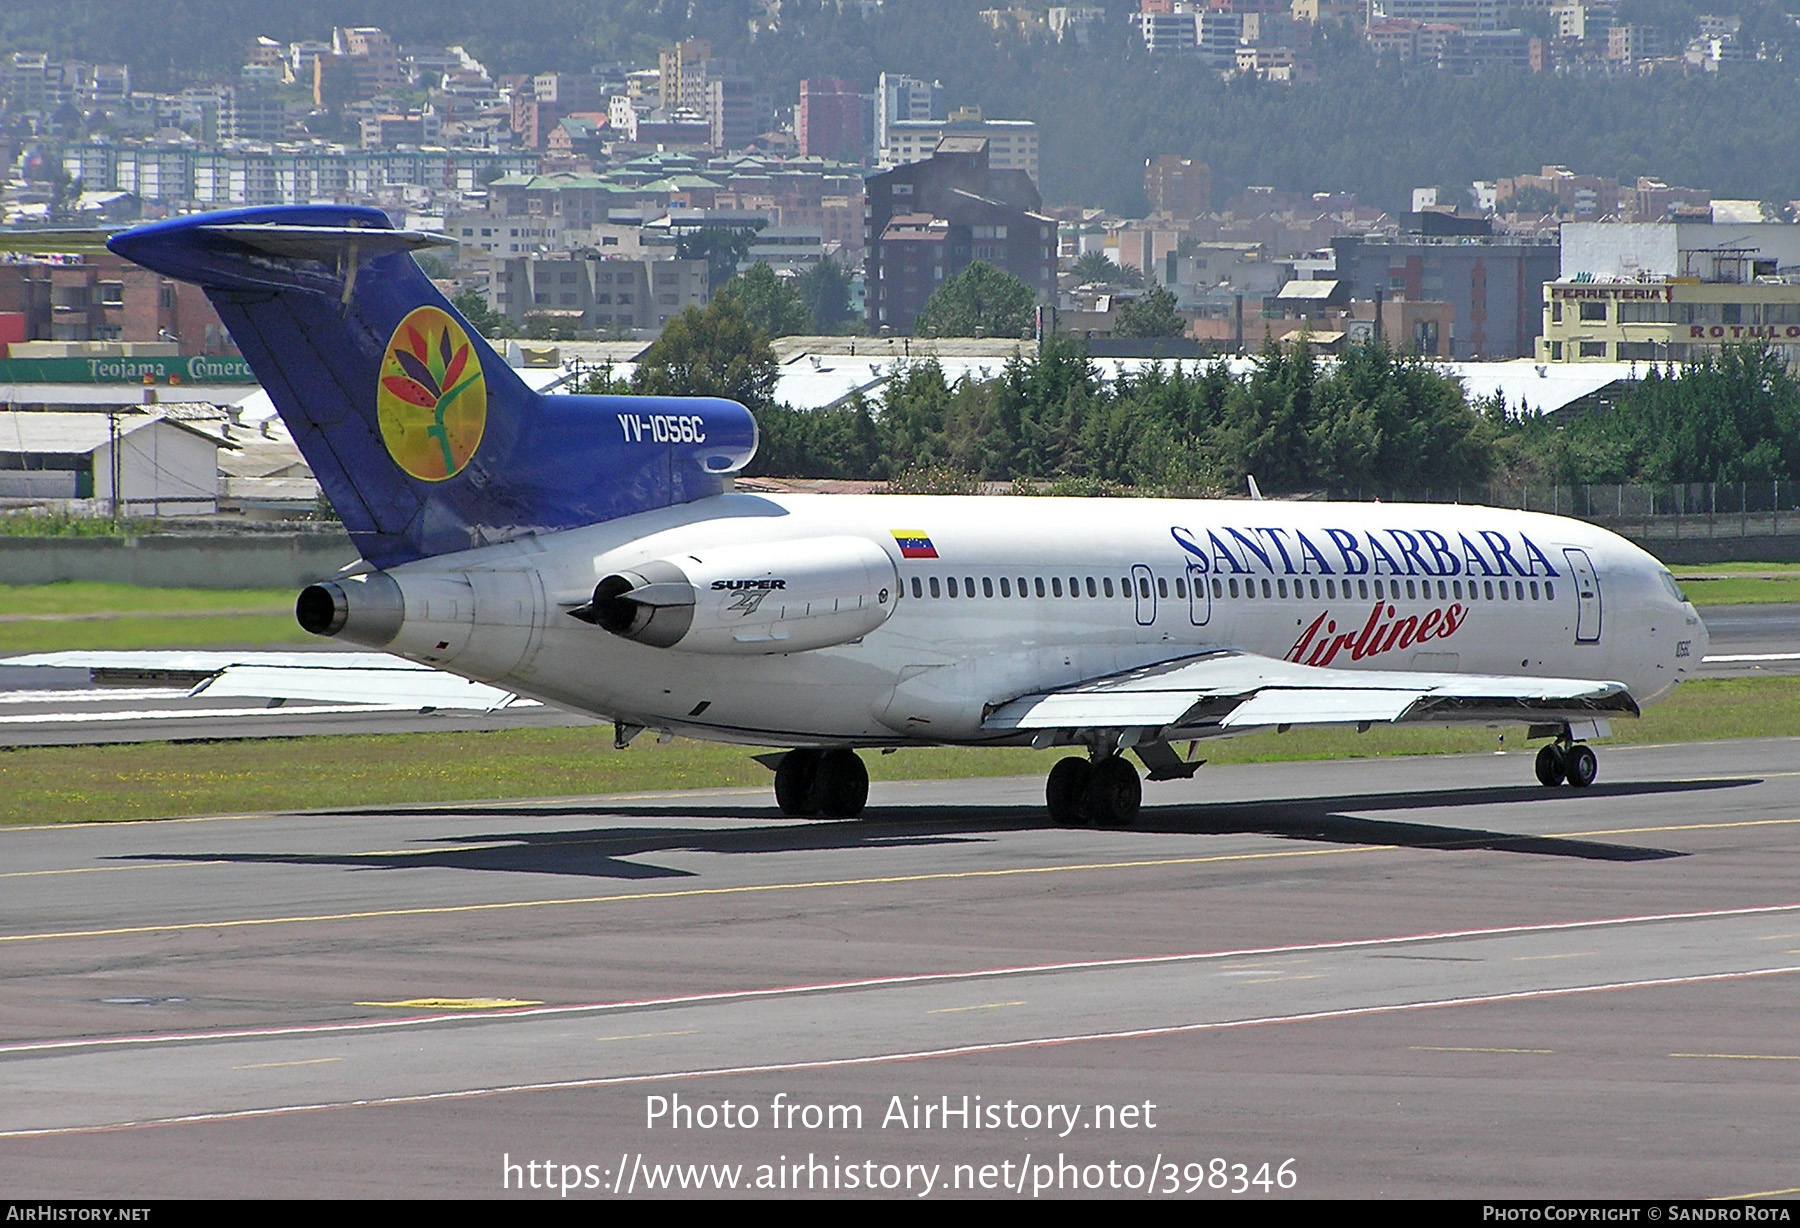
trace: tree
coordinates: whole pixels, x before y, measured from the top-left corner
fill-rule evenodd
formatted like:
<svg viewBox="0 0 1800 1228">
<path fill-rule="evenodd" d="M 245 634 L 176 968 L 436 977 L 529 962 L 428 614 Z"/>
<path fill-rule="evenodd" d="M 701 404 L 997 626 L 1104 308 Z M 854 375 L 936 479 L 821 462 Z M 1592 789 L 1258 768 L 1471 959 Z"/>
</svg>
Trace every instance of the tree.
<svg viewBox="0 0 1800 1228">
<path fill-rule="evenodd" d="M 1031 288 L 1017 278 L 985 262 L 976 261 L 933 293 L 914 323 L 915 335 L 1020 337 L 1028 334 L 1032 324 L 1034 297 Z"/>
<path fill-rule="evenodd" d="M 850 307 L 851 278 L 847 271 L 828 255 L 798 278 L 795 287 L 812 316 L 812 325 L 815 332 L 822 335 L 836 334 L 844 325 L 852 322 Z"/>
<path fill-rule="evenodd" d="M 1120 337 L 1180 337 L 1186 332 L 1187 320 L 1176 310 L 1176 297 L 1172 292 L 1161 286 L 1153 286 L 1144 296 L 1124 301 L 1117 308 L 1112 335 Z"/>
<path fill-rule="evenodd" d="M 490 340 L 512 336 L 514 331 L 510 321 L 504 316 L 489 307 L 483 295 L 478 290 L 468 289 L 456 295 L 452 301 L 455 308 L 476 331 Z"/>
<path fill-rule="evenodd" d="M 760 224 L 756 226 L 732 227 L 703 227 L 678 235 L 676 245 L 676 258 L 686 260 L 703 260 L 707 262 L 709 287 L 720 288 L 732 279 L 739 264 L 747 255 Z"/>
<path fill-rule="evenodd" d="M 641 395 L 686 396 L 715 396 L 736 400 L 754 411 L 772 405 L 778 365 L 767 335 L 750 323 L 741 304 L 733 296 L 719 295 L 706 308 L 690 307 L 667 322 L 659 339 L 643 354 L 632 380 L 633 391 Z"/>
<path fill-rule="evenodd" d="M 1116 264 L 1101 252 L 1090 252 L 1077 259 L 1071 267 L 1071 271 L 1084 283 L 1097 283 L 1132 288 L 1143 286 L 1143 275 L 1133 266 Z"/>
<path fill-rule="evenodd" d="M 759 261 L 748 270 L 733 277 L 720 289 L 719 294 L 735 297 L 751 324 L 773 338 L 804 332 L 811 323 L 811 314 L 792 280 L 778 276 L 767 263 Z"/>
</svg>

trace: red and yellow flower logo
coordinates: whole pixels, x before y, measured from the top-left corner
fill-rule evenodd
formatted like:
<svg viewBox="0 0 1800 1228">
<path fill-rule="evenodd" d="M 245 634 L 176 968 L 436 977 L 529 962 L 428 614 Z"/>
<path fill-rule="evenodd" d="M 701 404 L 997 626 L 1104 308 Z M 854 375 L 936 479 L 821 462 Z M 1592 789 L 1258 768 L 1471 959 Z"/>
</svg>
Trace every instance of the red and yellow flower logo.
<svg viewBox="0 0 1800 1228">
<path fill-rule="evenodd" d="M 378 418 L 383 440 L 394 461 L 409 475 L 425 481 L 441 481 L 456 475 L 469 463 L 483 436 L 488 396 L 481 367 L 466 333 L 452 317 L 439 308 L 423 305 L 407 315 L 391 336 L 381 372 L 377 397 Z"/>
</svg>

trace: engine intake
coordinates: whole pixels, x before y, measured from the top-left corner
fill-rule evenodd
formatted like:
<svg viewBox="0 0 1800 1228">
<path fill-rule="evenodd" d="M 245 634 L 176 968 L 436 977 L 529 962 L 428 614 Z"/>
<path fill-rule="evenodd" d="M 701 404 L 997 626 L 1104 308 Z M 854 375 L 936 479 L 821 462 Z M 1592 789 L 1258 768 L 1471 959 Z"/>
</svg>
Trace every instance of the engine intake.
<svg viewBox="0 0 1800 1228">
<path fill-rule="evenodd" d="M 601 578 L 590 603 L 569 613 L 617 636 L 655 647 L 721 655 L 766 655 L 802 651 L 852 642 L 881 626 L 893 612 L 900 592 L 894 561 L 883 549 L 865 538 L 839 536 L 711 550 L 648 562 Z"/>
</svg>

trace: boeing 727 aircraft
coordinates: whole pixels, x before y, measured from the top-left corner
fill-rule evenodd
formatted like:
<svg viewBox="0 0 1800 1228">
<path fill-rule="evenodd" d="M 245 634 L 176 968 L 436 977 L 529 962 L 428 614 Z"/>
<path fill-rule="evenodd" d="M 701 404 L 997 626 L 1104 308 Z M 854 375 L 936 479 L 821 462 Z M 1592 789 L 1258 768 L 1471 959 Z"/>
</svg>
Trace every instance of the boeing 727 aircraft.
<svg viewBox="0 0 1800 1228">
<path fill-rule="evenodd" d="M 615 722 L 621 743 L 643 728 L 788 749 L 776 768 L 775 797 L 789 815 L 856 816 L 866 802 L 867 774 L 857 749 L 933 744 L 1082 747 L 1048 774 L 1047 807 L 1057 823 L 1129 824 L 1142 796 L 1133 754 L 1157 781 L 1193 774 L 1176 745 L 1260 729 L 1319 724 L 1519 722 L 1547 741 L 1535 763 L 1543 784 L 1590 785 L 1598 767 L 1587 741 L 1671 690 L 1703 658 L 1707 632 L 1665 568 L 1622 538 L 1572 519 L 1475 507 L 1313 503 L 758 495 L 728 489 L 757 446 L 757 426 L 745 407 L 723 400 L 533 394 L 440 295 L 409 254 L 443 239 L 394 229 L 377 209 L 282 206 L 193 216 L 143 226 L 110 239 L 118 255 L 204 287 L 283 417 L 365 560 L 352 574 L 305 589 L 296 606 L 303 627 Z"/>
</svg>

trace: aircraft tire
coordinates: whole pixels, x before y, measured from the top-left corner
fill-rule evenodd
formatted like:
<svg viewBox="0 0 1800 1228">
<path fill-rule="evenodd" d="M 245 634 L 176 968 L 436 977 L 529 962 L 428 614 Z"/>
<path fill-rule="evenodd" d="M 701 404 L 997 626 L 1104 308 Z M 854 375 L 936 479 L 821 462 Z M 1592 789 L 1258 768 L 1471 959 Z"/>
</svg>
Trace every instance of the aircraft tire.
<svg viewBox="0 0 1800 1228">
<path fill-rule="evenodd" d="M 1084 822 L 1083 801 L 1091 773 L 1090 763 L 1083 758 L 1065 758 L 1054 765 L 1047 778 L 1046 787 L 1047 810 L 1052 821 L 1061 826 L 1079 826 Z"/>
<path fill-rule="evenodd" d="M 777 767 L 775 781 L 775 794 L 778 805 L 784 814 L 795 817 L 807 817 L 817 812 L 814 804 L 815 786 L 822 756 L 820 751 L 808 748 L 800 748 L 788 752 Z"/>
<path fill-rule="evenodd" d="M 1141 803 L 1141 781 L 1135 769 L 1123 757 L 1111 756 L 1093 765 L 1083 800 L 1083 808 L 1096 826 L 1110 828 L 1128 827 L 1137 817 Z"/>
<path fill-rule="evenodd" d="M 1591 786 L 1597 777 L 1598 771 L 1597 757 L 1592 749 L 1584 744 L 1574 744 L 1565 754 L 1567 782 L 1571 787 L 1584 788 Z"/>
<path fill-rule="evenodd" d="M 861 759 L 852 749 L 838 748 L 821 752 L 812 786 L 812 812 L 827 818 L 853 818 L 860 815 L 866 804 L 869 782 L 866 768 Z"/>
<path fill-rule="evenodd" d="M 1563 783 L 1568 772 L 1562 748 L 1553 741 L 1540 748 L 1535 761 L 1535 773 L 1540 783 L 1547 787 L 1555 787 Z"/>
</svg>

